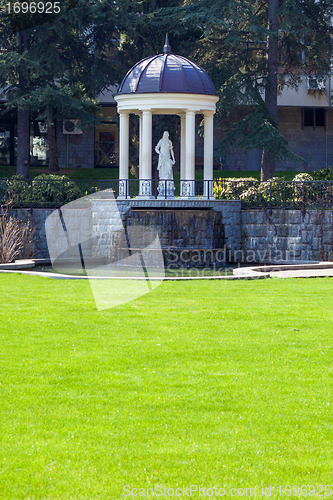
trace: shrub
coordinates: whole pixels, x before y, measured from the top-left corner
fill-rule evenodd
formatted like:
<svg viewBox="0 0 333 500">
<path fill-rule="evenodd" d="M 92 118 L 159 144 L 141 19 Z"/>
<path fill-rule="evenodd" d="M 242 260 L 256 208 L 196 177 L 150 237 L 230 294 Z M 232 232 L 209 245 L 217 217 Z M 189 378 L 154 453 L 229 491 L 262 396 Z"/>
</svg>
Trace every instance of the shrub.
<svg viewBox="0 0 333 500">
<path fill-rule="evenodd" d="M 292 181 L 287 181 L 282 177 L 275 177 L 264 182 L 260 182 L 253 178 L 233 178 L 219 179 L 214 182 L 213 192 L 216 198 L 221 199 L 239 199 L 243 202 L 261 206 L 270 204 L 272 207 L 277 206 L 288 206 L 297 208 L 297 206 L 319 206 L 328 208 L 332 206 L 333 202 L 333 184 L 330 180 L 319 182 L 315 182 L 313 178 L 315 173 L 311 174 L 307 173 L 298 173 Z M 323 169 L 321 175 L 328 177 L 333 173 L 330 169 Z"/>
<path fill-rule="evenodd" d="M 268 203 L 271 196 L 271 200 L 273 204 L 279 204 L 285 201 L 286 195 L 286 189 L 285 191 L 286 185 L 285 178 L 274 177 L 264 182 L 262 182 L 258 188 L 258 192 L 260 193 L 262 201 Z"/>
<path fill-rule="evenodd" d="M 41 174 L 32 181 L 26 182 L 21 175 L 15 175 L 10 179 L 6 181 L 2 180 L 0 186 L 1 200 L 4 204 L 6 189 L 7 191 L 7 200 L 14 206 L 29 206 L 31 202 L 35 205 L 40 203 L 44 205 L 57 206 L 63 203 L 67 203 L 76 199 L 82 196 L 81 190 L 77 186 L 74 181 L 71 181 L 68 177 L 49 174 Z"/>
<path fill-rule="evenodd" d="M 20 205 L 25 204 L 28 202 L 30 195 L 30 188 L 28 183 L 24 180 L 22 175 L 13 175 L 7 182 L 7 197 L 9 201 L 10 201 L 12 205 Z"/>
<path fill-rule="evenodd" d="M 327 181 L 333 180 L 333 172 L 330 166 L 326 167 L 328 168 L 321 169 L 312 173 L 312 178 L 315 180 L 329 180 Z"/>
<path fill-rule="evenodd" d="M 71 181 L 68 177 L 49 174 L 41 174 L 34 179 L 33 186 L 32 201 L 35 203 L 52 204 L 57 205 L 70 202 L 82 196 L 80 189 L 76 186 L 75 182 Z"/>
<path fill-rule="evenodd" d="M 221 178 L 215 181 L 213 185 L 213 191 L 215 198 L 222 199 L 234 199 L 241 198 L 242 194 L 248 190 L 249 188 L 258 186 L 259 182 L 257 179 L 250 177 L 246 178 L 227 178 L 225 179 Z"/>
<path fill-rule="evenodd" d="M 304 203 L 308 202 L 311 197 L 314 185 L 312 175 L 308 173 L 303 172 L 298 174 L 293 178 L 292 185 L 292 193 L 291 195 L 294 202 L 299 203 L 301 202 Z"/>
<path fill-rule="evenodd" d="M 293 179 L 293 181 L 302 182 L 306 181 L 310 181 L 314 180 L 313 176 L 311 174 L 304 172 L 300 172 L 302 173 L 298 173 Z"/>
<path fill-rule="evenodd" d="M 249 202 L 258 204 L 262 204 L 265 200 L 264 196 L 263 195 L 260 191 L 258 186 L 252 186 L 240 195 L 240 199 L 245 202 Z"/>
<path fill-rule="evenodd" d="M 286 183 L 284 178 L 273 177 L 267 181 L 255 184 L 249 188 L 240 195 L 240 199 L 244 201 L 260 204 L 267 204 L 271 196 L 273 205 L 276 204 L 280 204 L 281 202 L 285 202 L 288 198 L 288 189 L 289 183 Z"/>
</svg>

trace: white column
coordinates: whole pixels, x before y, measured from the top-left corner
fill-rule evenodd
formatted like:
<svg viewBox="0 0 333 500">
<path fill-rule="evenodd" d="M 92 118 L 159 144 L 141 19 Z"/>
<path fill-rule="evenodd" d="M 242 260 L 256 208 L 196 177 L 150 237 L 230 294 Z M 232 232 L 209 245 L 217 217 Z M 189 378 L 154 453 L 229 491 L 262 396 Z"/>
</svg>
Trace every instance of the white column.
<svg viewBox="0 0 333 500">
<path fill-rule="evenodd" d="M 139 172 L 140 172 L 142 165 L 142 139 L 143 141 L 142 134 L 142 113 L 140 113 L 139 116 Z"/>
<path fill-rule="evenodd" d="M 204 182 L 204 198 L 214 199 L 213 194 L 213 118 L 214 112 L 205 112 L 204 115 Z"/>
<path fill-rule="evenodd" d="M 142 134 L 141 158 L 141 162 L 139 170 L 140 187 L 139 188 L 139 196 L 142 200 L 142 198 L 149 199 L 153 198 L 152 193 L 152 114 L 151 110 L 144 110 L 142 113 Z"/>
<path fill-rule="evenodd" d="M 120 111 L 119 114 L 119 191 L 118 198 L 124 198 L 128 197 L 128 179 L 129 175 L 128 171 L 129 167 L 129 112 L 125 111 Z"/>
<path fill-rule="evenodd" d="M 186 149 L 185 168 L 184 179 L 182 183 L 181 190 L 181 197 L 187 199 L 191 198 L 195 198 L 195 112 L 190 110 L 186 110 L 185 129 L 185 141 Z"/>
<path fill-rule="evenodd" d="M 186 153 L 186 149 L 185 145 L 186 139 L 186 118 L 185 114 L 181 114 L 180 116 L 181 126 L 181 130 L 180 151 L 180 180 L 184 180 L 185 178 L 185 171 Z"/>
</svg>

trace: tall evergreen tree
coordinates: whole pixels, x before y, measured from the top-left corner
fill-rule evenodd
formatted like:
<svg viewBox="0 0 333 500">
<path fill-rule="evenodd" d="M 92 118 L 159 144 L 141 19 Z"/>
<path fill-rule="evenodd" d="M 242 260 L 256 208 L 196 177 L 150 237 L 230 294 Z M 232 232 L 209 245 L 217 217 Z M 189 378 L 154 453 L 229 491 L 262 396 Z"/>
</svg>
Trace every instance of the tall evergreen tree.
<svg viewBox="0 0 333 500">
<path fill-rule="evenodd" d="M 220 96 L 217 115 L 225 127 L 225 139 L 221 145 L 221 151 L 225 151 L 226 145 L 234 144 L 243 149 L 263 149 L 261 179 L 265 180 L 273 176 L 275 171 L 275 159 L 299 161 L 289 150 L 287 140 L 278 132 L 277 121 L 277 93 L 285 86 L 299 88 L 302 75 L 316 74 L 317 78 L 325 78 L 330 72 L 330 63 L 333 50 L 331 18 L 332 12 L 332 0 L 239 0 L 185 0 L 182 8 L 164 10 L 163 15 L 167 15 L 176 25 L 181 23 L 183 29 L 193 26 L 201 31 L 200 41 L 194 47 L 192 57 L 204 67 L 212 77 Z"/>
<path fill-rule="evenodd" d="M 55 124 L 57 119 L 79 119 L 83 126 L 94 123 L 97 109 L 95 98 L 103 90 L 114 82 L 114 67 L 110 55 L 114 49 L 114 37 L 116 22 L 118 18 L 117 5 L 106 0 L 76 0 L 61 11 L 60 15 L 33 17 L 31 13 L 26 20 L 23 15 L 14 17 L 3 13 L 4 0 L 2 6 L 0 45 L 3 49 L 0 55 L 0 86 L 4 87 L 4 93 L 7 99 L 7 107 L 18 107 L 18 173 L 23 173 L 27 178 L 26 159 L 29 137 L 26 131 L 29 112 L 47 123 L 50 152 L 50 170 L 54 171 L 58 170 Z M 20 131 L 23 125 L 25 135 Z"/>
<path fill-rule="evenodd" d="M 200 29 L 191 26 L 191 30 L 183 30 L 181 24 L 176 28 L 173 18 L 168 15 L 164 15 L 165 10 L 170 9 L 177 12 L 182 5 L 183 0 L 142 0 L 130 2 L 127 12 L 131 14 L 135 22 L 130 25 L 124 26 L 120 34 L 120 41 L 119 50 L 117 55 L 119 64 L 118 68 L 120 80 L 132 66 L 140 60 L 146 57 L 162 53 L 166 32 L 172 32 L 172 52 L 187 55 L 193 48 L 193 44 L 201 34 Z"/>
<path fill-rule="evenodd" d="M 30 114 L 29 109 L 25 109 L 24 107 L 18 106 L 17 113 L 17 130 L 18 142 L 21 146 L 17 152 L 17 174 L 22 175 L 24 179 L 28 179 L 29 175 L 30 157 Z M 25 54 L 29 49 L 29 37 L 25 30 L 17 32 L 18 53 L 24 58 Z M 18 68 L 18 87 L 20 91 L 26 89 L 28 84 L 28 75 L 24 68 L 24 64 L 19 63 Z"/>
</svg>

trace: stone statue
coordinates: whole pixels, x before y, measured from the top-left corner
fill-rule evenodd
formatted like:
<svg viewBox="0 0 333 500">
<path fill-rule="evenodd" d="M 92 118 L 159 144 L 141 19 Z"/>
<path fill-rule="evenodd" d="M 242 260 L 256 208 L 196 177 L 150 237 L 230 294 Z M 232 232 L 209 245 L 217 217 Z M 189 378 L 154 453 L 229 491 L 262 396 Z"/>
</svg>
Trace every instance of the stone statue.
<svg viewBox="0 0 333 500">
<path fill-rule="evenodd" d="M 158 165 L 157 168 L 159 172 L 159 179 L 164 180 L 173 179 L 173 170 L 172 168 L 175 163 L 175 159 L 174 154 L 172 141 L 169 138 L 169 131 L 164 131 L 162 139 L 158 143 L 155 148 L 156 153 L 159 155 Z"/>
</svg>

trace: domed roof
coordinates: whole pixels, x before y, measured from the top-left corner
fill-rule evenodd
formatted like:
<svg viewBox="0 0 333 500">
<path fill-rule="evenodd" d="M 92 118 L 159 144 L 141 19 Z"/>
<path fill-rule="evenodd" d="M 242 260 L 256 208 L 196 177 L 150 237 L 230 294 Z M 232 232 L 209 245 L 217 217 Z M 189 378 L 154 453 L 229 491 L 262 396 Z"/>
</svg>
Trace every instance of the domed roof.
<svg viewBox="0 0 333 500">
<path fill-rule="evenodd" d="M 129 70 L 119 87 L 118 94 L 149 93 L 184 93 L 197 94 L 216 95 L 216 90 L 209 76 L 201 67 L 182 56 L 171 54 L 167 35 L 164 47 L 164 54 L 157 55 L 148 57 L 140 61 Z"/>
</svg>

